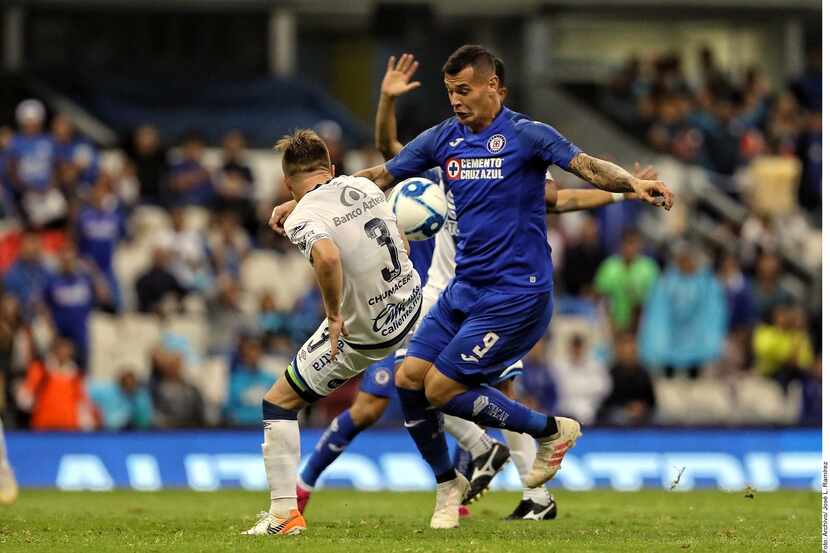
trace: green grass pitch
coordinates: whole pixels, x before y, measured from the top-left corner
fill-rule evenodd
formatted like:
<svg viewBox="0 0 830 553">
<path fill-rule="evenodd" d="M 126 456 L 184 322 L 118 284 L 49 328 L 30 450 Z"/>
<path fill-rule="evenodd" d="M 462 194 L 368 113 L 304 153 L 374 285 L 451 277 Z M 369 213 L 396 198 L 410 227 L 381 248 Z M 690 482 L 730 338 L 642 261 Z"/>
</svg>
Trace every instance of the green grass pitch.
<svg viewBox="0 0 830 553">
<path fill-rule="evenodd" d="M 608 491 L 580 492 L 558 492 L 559 516 L 554 522 L 508 522 L 500 519 L 518 503 L 518 493 L 491 493 L 473 507 L 473 516 L 455 530 L 435 531 L 427 527 L 434 497 L 432 493 L 364 493 L 352 491 L 319 491 L 313 496 L 306 514 L 309 528 L 306 534 L 296 537 L 250 537 L 237 535 L 253 523 L 256 513 L 265 506 L 267 494 L 231 491 L 203 493 L 189 491 L 86 493 L 24 490 L 15 506 L 0 508 L 0 553 L 22 552 L 197 551 L 259 551 L 392 553 L 499 552 L 613 553 L 712 552 L 808 552 L 819 551 L 820 495 L 813 492 L 758 493 L 752 500 L 739 493 L 708 491 L 684 492 L 648 491 L 624 493 Z"/>
</svg>

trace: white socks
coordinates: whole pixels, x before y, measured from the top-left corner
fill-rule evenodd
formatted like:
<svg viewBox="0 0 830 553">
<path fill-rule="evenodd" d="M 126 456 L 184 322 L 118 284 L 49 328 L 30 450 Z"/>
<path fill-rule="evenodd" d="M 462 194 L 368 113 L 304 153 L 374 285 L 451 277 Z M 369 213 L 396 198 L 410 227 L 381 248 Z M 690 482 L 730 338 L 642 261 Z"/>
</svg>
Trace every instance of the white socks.
<svg viewBox="0 0 830 553">
<path fill-rule="evenodd" d="M 453 436 L 462 448 L 468 451 L 474 459 L 487 452 L 492 447 L 493 441 L 487 434 L 485 430 L 473 422 L 456 417 L 444 414 L 444 429 Z"/>
<path fill-rule="evenodd" d="M 270 513 L 279 516 L 287 517 L 290 511 L 297 509 L 296 488 L 298 468 L 300 460 L 300 441 L 299 426 L 297 420 L 265 420 L 264 425 L 264 441 L 262 448 L 266 474 L 271 493 L 271 500 Z"/>
<path fill-rule="evenodd" d="M 5 439 L 4 430 L 3 426 L 2 419 L 0 419 L 0 468 L 5 467 L 8 465 L 7 453 Z"/>
<path fill-rule="evenodd" d="M 507 430 L 501 430 L 510 450 L 511 458 L 516 467 L 523 483 L 531 470 L 536 453 L 536 442 L 534 438 L 527 434 L 514 432 Z M 545 505 L 549 502 L 551 496 L 543 485 L 533 489 L 525 487 L 523 493 L 523 499 L 530 499 L 537 503 Z"/>
</svg>

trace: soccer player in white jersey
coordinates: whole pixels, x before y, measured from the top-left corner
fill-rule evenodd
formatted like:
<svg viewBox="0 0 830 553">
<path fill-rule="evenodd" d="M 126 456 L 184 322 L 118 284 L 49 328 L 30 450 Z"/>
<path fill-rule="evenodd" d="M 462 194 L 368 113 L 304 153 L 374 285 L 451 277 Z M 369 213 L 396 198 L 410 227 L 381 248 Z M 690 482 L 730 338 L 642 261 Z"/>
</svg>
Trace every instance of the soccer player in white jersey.
<svg viewBox="0 0 830 553">
<path fill-rule="evenodd" d="M 380 190 L 367 179 L 348 176 L 333 178 L 334 172 L 329 153 L 322 139 L 310 130 L 300 130 L 280 140 L 276 148 L 283 152 L 282 166 L 287 185 L 297 203 L 296 208 L 284 223 L 287 235 L 311 262 L 323 297 L 326 319 L 297 353 L 284 374 L 265 395 L 263 402 L 264 441 L 262 448 L 271 501 L 269 509 L 251 529 L 242 533 L 250 535 L 298 534 L 306 529 L 305 519 L 297 509 L 296 486 L 300 447 L 297 413 L 303 407 L 325 396 L 374 363 L 400 347 L 418 319 L 422 301 L 420 279 L 411 262 L 391 208 Z"/>
<path fill-rule="evenodd" d="M 349 409 L 337 416 L 318 442 L 299 478 L 297 493 L 299 510 L 303 512 L 318 479 L 359 433 L 369 427 L 382 416 L 394 391 L 394 362 L 385 360 L 369 368 L 364 374 L 360 390 Z M 445 416 L 445 428 L 472 457 L 470 480 L 471 488 L 463 503 L 474 501 L 486 490 L 492 479 L 511 456 L 522 478 L 528 472 L 535 453 L 535 443 L 529 436 L 503 430 L 509 449 L 489 437 L 483 429 L 474 423 L 455 417 Z M 375 123 L 375 144 L 387 160 L 393 157 L 404 147 L 398 140 L 394 103 L 396 98 L 418 87 L 419 83 L 410 81 L 419 65 L 411 54 L 403 54 L 398 61 L 391 57 L 381 87 Z M 428 245 L 432 260 L 428 267 L 429 278 L 425 280 L 422 318 L 455 274 L 455 238 L 457 233 L 452 194 L 448 194 L 449 215 L 445 225 L 435 238 L 437 245 L 435 253 Z M 616 201 L 612 194 L 596 190 L 562 190 L 557 192 L 555 184 L 551 179 L 548 211 L 561 212 L 597 207 Z M 556 505 L 547 490 L 541 487 L 524 490 L 522 501 L 508 519 L 549 520 L 556 517 Z M 511 394 L 510 383 L 523 367 L 519 361 L 506 372 L 502 390 Z M 496 74 L 502 83 L 506 83 L 504 64 L 496 58 Z M 435 181 L 441 181 L 440 171 L 434 170 L 430 178 Z M 414 242 L 409 244 L 413 252 L 424 243 Z M 426 269 L 417 268 L 423 278 Z M 399 363 L 404 352 L 398 354 Z M 504 97 L 508 91 L 502 87 Z"/>
</svg>

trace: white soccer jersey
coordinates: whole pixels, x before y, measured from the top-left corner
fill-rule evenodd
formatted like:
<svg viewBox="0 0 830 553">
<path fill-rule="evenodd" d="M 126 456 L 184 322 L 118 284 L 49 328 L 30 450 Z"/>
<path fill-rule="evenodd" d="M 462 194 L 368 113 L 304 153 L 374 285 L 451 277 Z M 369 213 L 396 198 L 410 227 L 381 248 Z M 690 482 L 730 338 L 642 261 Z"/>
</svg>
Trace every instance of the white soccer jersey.
<svg viewBox="0 0 830 553">
<path fill-rule="evenodd" d="M 400 339 L 418 313 L 421 306 L 421 292 L 420 279 L 405 251 L 393 213 L 382 191 L 369 180 L 361 177 L 341 176 L 320 185 L 305 195 L 285 222 L 285 230 L 291 241 L 310 259 L 313 243 L 324 238 L 332 240 L 339 249 L 343 272 L 343 289 L 341 311 L 349 336 L 346 343 L 365 349 L 369 346 L 385 345 Z"/>
<path fill-rule="evenodd" d="M 424 315 L 435 302 L 438 297 L 455 275 L 455 262 L 457 231 L 457 223 L 456 212 L 452 192 L 446 190 L 447 207 L 447 217 L 444 224 L 435 237 L 435 246 L 428 273 L 427 284 L 424 289 L 425 304 L 424 309 Z"/>
</svg>

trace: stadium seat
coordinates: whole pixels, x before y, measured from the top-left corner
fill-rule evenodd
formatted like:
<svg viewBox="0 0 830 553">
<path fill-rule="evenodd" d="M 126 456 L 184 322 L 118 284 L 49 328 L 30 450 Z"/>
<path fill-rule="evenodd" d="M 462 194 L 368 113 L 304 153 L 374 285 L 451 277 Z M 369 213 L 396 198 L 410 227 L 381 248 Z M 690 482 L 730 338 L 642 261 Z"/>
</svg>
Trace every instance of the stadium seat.
<svg viewBox="0 0 830 553">
<path fill-rule="evenodd" d="M 187 206 L 184 211 L 184 225 L 187 230 L 200 232 L 205 232 L 209 226 L 210 220 L 210 212 L 205 208 L 194 206 Z"/>
<path fill-rule="evenodd" d="M 297 300 L 309 290 L 314 281 L 309 264 L 301 254 L 294 252 L 282 255 L 264 251 L 253 251 L 243 262 L 241 270 L 241 282 L 242 288 L 257 297 L 266 291 L 274 294 L 278 307 L 282 309 L 289 309 L 293 307 Z"/>
<path fill-rule="evenodd" d="M 113 361 L 120 338 L 116 319 L 111 315 L 98 312 L 93 312 L 90 317 L 89 322 L 90 349 L 89 364 L 89 376 L 94 379 L 109 379 L 113 377 L 116 371 Z"/>
<path fill-rule="evenodd" d="M 162 326 L 162 330 L 185 338 L 198 356 L 204 355 L 207 349 L 208 335 L 208 329 L 206 321 L 197 317 L 177 316 L 169 318 Z"/>
<path fill-rule="evenodd" d="M 135 293 L 135 282 L 142 273 L 151 263 L 151 249 L 136 242 L 128 244 L 123 244 L 117 247 L 113 262 L 115 271 L 121 290 L 124 308 L 129 311 L 137 309 L 137 301 Z"/>
</svg>

